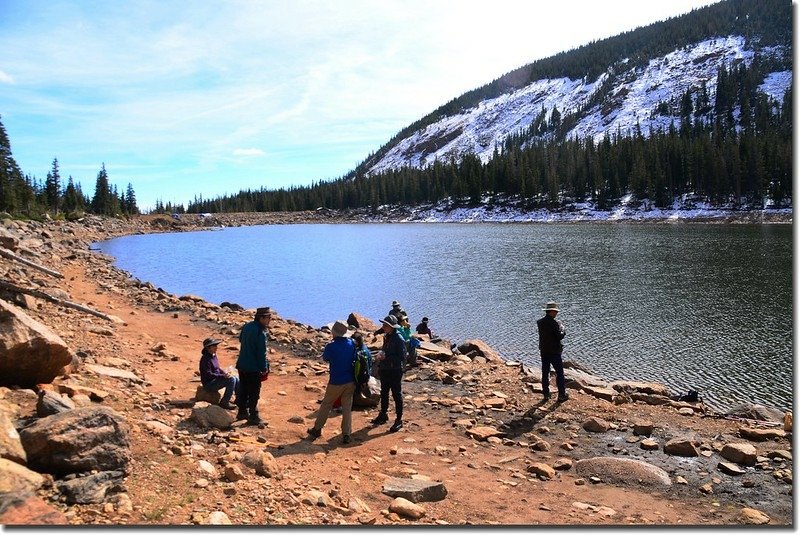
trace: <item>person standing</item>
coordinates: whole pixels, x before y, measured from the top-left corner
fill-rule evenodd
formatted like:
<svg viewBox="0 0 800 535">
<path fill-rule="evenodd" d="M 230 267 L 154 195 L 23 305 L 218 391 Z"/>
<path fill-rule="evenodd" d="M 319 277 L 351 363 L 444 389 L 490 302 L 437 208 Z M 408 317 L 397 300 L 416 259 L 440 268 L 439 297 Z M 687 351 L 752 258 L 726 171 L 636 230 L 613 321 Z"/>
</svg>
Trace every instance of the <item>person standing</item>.
<svg viewBox="0 0 800 535">
<path fill-rule="evenodd" d="M 244 325 L 239 335 L 240 347 L 239 355 L 236 364 L 240 379 L 240 393 L 238 397 L 238 407 L 237 420 L 246 419 L 249 424 L 256 425 L 263 423 L 259 415 L 257 407 L 260 395 L 261 382 L 269 374 L 268 347 L 268 327 L 272 317 L 270 307 L 257 308 L 254 320 Z"/>
<path fill-rule="evenodd" d="M 239 378 L 230 375 L 221 369 L 219 363 L 218 358 L 216 354 L 220 340 L 208 338 L 203 341 L 203 348 L 199 364 L 199 369 L 202 387 L 210 392 L 216 392 L 225 387 L 225 391 L 219 403 L 220 407 L 230 410 L 234 409 L 238 406 L 230 402 L 232 396 L 235 392 L 238 402 L 239 392 Z"/>
<path fill-rule="evenodd" d="M 563 323 L 555 319 L 560 311 L 557 302 L 551 301 L 544 306 L 545 316 L 537 321 L 539 340 L 539 346 L 542 364 L 542 381 L 543 399 L 547 401 L 550 397 L 549 386 L 549 376 L 551 364 L 556 373 L 556 381 L 558 392 L 558 402 L 565 402 L 569 397 L 566 392 L 562 357 L 563 345 L 562 341 L 566 333 Z"/>
<path fill-rule="evenodd" d="M 352 404 L 356 386 L 354 379 L 354 363 L 356 356 L 356 349 L 355 342 L 347 336 L 348 327 L 344 322 L 336 321 L 331 329 L 334 339 L 326 345 L 322 356 L 323 360 L 329 363 L 329 381 L 314 426 L 308 430 L 308 435 L 313 438 L 319 438 L 335 400 L 341 399 L 342 415 L 342 443 L 347 444 L 351 442 L 352 411 Z"/>
<path fill-rule="evenodd" d="M 406 354 L 406 343 L 399 333 L 397 318 L 389 314 L 385 319 L 381 320 L 384 336 L 383 347 L 378 356 L 379 366 L 379 373 L 381 384 L 381 399 L 380 412 L 376 418 L 372 420 L 372 424 L 378 425 L 388 422 L 389 391 L 391 391 L 395 406 L 395 421 L 388 432 L 395 432 L 403 427 L 402 417 L 403 413 L 402 381 Z"/>
</svg>

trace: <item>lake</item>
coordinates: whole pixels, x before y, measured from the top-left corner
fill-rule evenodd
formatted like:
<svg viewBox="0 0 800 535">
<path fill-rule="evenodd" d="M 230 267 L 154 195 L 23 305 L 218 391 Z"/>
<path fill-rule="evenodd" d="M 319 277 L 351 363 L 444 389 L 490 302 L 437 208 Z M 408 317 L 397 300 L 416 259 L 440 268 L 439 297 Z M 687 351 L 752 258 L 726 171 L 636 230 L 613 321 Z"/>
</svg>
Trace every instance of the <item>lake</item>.
<svg viewBox="0 0 800 535">
<path fill-rule="evenodd" d="M 706 402 L 721 410 L 743 401 L 790 409 L 793 399 L 792 225 L 658 224 L 432 224 L 312 224 L 236 227 L 213 231 L 128 236 L 99 244 L 101 251 L 115 257 L 117 266 L 176 295 L 195 294 L 215 303 L 230 301 L 248 308 L 271 305 L 281 316 L 319 327 L 356 311 L 377 321 L 387 314 L 393 300 L 399 300 L 409 315 L 413 327 L 426 315 L 434 333 L 457 342 L 472 338 L 482 338 L 506 358 L 539 365 L 536 324 L 546 300 L 557 300 L 566 329 L 564 358 L 579 362 L 607 379 L 651 380 L 666 383 L 675 394 L 695 388 Z"/>
</svg>

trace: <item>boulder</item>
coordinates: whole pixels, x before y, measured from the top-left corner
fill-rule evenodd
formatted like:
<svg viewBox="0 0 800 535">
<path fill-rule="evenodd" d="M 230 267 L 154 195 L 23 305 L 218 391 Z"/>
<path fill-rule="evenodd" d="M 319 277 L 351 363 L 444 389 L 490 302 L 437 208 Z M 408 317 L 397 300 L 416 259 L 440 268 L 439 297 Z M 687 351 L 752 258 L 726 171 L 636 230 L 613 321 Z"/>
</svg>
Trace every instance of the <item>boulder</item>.
<svg viewBox="0 0 800 535">
<path fill-rule="evenodd" d="M 565 369 L 564 372 L 565 380 L 565 384 L 567 388 L 579 390 L 587 387 L 605 388 L 609 388 L 609 383 L 603 379 L 590 373 L 576 369 Z M 541 377 L 541 370 L 538 370 L 538 376 Z"/>
<path fill-rule="evenodd" d="M 118 470 L 104 471 L 93 474 L 87 476 L 74 478 L 66 481 L 58 481 L 56 485 L 58 489 L 65 497 L 68 504 L 91 504 L 102 503 L 106 501 L 106 496 L 112 492 L 122 490 L 122 484 L 124 473 Z"/>
<path fill-rule="evenodd" d="M 442 482 L 400 478 L 392 478 L 383 483 L 382 493 L 392 497 L 401 497 L 406 499 L 413 503 L 439 501 L 444 499 L 447 495 L 447 490 Z"/>
<path fill-rule="evenodd" d="M 307 505 L 313 505 L 321 507 L 325 507 L 329 506 L 331 502 L 330 497 L 327 493 L 312 489 L 307 491 L 298 498 L 303 503 Z"/>
<path fill-rule="evenodd" d="M 11 251 L 15 251 L 18 247 L 19 241 L 17 237 L 4 227 L 0 226 L 0 246 Z"/>
<path fill-rule="evenodd" d="M 95 470 L 127 470 L 131 458 L 130 449 L 130 427 L 119 413 L 107 407 L 84 407 L 42 418 L 20 432 L 21 441 L 27 455 L 29 466 L 39 471 L 60 475 Z"/>
<path fill-rule="evenodd" d="M 208 390 L 201 385 L 199 385 L 196 390 L 194 398 L 197 401 L 207 402 L 213 405 L 218 405 L 221 399 L 220 391 L 216 391 Z"/>
<path fill-rule="evenodd" d="M 29 388 L 41 383 L 51 383 L 55 377 L 61 374 L 64 368 L 72 362 L 73 356 L 64 341 L 48 327 L 30 317 L 20 309 L 0 299 L 0 385 L 9 386 L 16 385 Z"/>
<path fill-rule="evenodd" d="M 224 472 L 224 477 L 230 482 L 236 482 L 241 480 L 245 478 L 244 474 L 240 467 L 234 464 L 230 464 L 225 467 Z"/>
<path fill-rule="evenodd" d="M 232 525 L 231 521 L 227 514 L 221 511 L 215 511 L 209 514 L 209 515 L 202 523 L 206 525 Z"/>
<path fill-rule="evenodd" d="M 211 427 L 221 429 L 225 429 L 230 427 L 234 423 L 235 419 L 234 415 L 229 411 L 217 405 L 211 405 L 201 402 L 193 407 L 191 417 L 200 427 L 207 428 Z"/>
<path fill-rule="evenodd" d="M 741 515 L 742 519 L 745 524 L 761 525 L 770 523 L 770 518 L 764 513 L 758 510 L 746 507 L 741 510 Z"/>
<path fill-rule="evenodd" d="M 45 482 L 45 478 L 40 474 L 29 469 L 22 465 L 7 459 L 3 458 L 0 461 L 0 496 L 11 494 L 15 494 L 22 495 L 28 493 L 32 493 L 39 489 Z"/>
<path fill-rule="evenodd" d="M 466 430 L 466 434 L 471 437 L 475 439 L 481 441 L 486 441 L 489 437 L 502 436 L 503 434 L 502 432 L 493 427 L 487 426 L 478 426 Z"/>
<path fill-rule="evenodd" d="M 784 412 L 777 409 L 758 404 L 747 403 L 743 403 L 732 408 L 724 414 L 727 416 L 778 423 L 783 423 L 784 419 Z"/>
<path fill-rule="evenodd" d="M 22 526 L 67 525 L 68 521 L 62 512 L 52 505 L 48 504 L 41 498 L 35 495 L 15 492 L 0 498 L 0 524 L 7 526 Z"/>
<path fill-rule="evenodd" d="M 425 516 L 426 512 L 425 508 L 400 497 L 398 497 L 393 500 L 389 506 L 389 511 L 397 514 L 403 517 L 414 519 L 416 520 Z"/>
<path fill-rule="evenodd" d="M 584 429 L 590 432 L 601 433 L 607 432 L 611 427 L 610 423 L 598 417 L 591 417 L 583 423 L 582 426 Z"/>
<path fill-rule="evenodd" d="M 38 394 L 38 398 L 36 406 L 36 412 L 38 417 L 44 417 L 68 411 L 77 408 L 75 404 L 69 397 L 64 397 L 58 393 L 47 390 L 40 390 Z"/>
<path fill-rule="evenodd" d="M 755 447 L 748 443 L 729 443 L 724 446 L 720 453 L 722 457 L 731 462 L 747 466 L 754 466 L 756 463 L 757 451 Z"/>
<path fill-rule="evenodd" d="M 255 471 L 257 475 L 273 478 L 280 475 L 280 468 L 277 461 L 271 453 L 260 450 L 254 449 L 247 452 L 242 458 L 242 463 Z"/>
<path fill-rule="evenodd" d="M 25 465 L 27 461 L 26 454 L 17 431 L 9 413 L 0 410 L 0 458 L 5 459 Z"/>
<path fill-rule="evenodd" d="M 640 436 L 650 436 L 654 429 L 654 423 L 647 421 L 635 421 L 633 424 L 633 434 Z"/>
<path fill-rule="evenodd" d="M 610 382 L 610 387 L 620 392 L 641 393 L 669 397 L 670 393 L 668 387 L 660 383 L 635 381 L 627 381 L 622 380 Z"/>
<path fill-rule="evenodd" d="M 677 437 L 667 441 L 664 445 L 664 452 L 668 454 L 687 457 L 696 457 L 700 454 L 697 448 L 698 443 L 694 438 L 688 437 Z"/>
<path fill-rule="evenodd" d="M 467 354 L 474 351 L 476 352 L 490 362 L 502 362 L 502 359 L 497 352 L 492 349 L 492 348 L 482 340 L 472 339 L 471 340 L 467 340 L 458 346 L 458 350 L 463 354 Z"/>
<path fill-rule="evenodd" d="M 355 312 L 349 314 L 347 320 L 347 324 L 356 328 L 370 332 L 374 332 L 378 330 L 379 326 L 374 322 L 368 318 L 362 315 Z"/>
<path fill-rule="evenodd" d="M 578 475 L 585 478 L 598 477 L 604 482 L 626 486 L 631 485 L 638 485 L 650 487 L 666 487 L 672 484 L 668 473 L 662 469 L 644 461 L 614 457 L 597 457 L 580 460 L 575 463 L 575 470 Z"/>
</svg>

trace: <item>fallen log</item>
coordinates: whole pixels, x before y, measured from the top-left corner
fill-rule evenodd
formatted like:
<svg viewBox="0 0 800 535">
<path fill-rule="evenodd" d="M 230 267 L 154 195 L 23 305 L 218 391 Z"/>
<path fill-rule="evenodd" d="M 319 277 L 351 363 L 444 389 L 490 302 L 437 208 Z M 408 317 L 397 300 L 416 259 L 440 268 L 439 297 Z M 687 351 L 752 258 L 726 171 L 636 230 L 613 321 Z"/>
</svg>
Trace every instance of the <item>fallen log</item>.
<svg viewBox="0 0 800 535">
<path fill-rule="evenodd" d="M 57 298 L 39 290 L 21 287 L 7 281 L 0 279 L 0 289 L 4 289 L 13 292 L 26 294 L 38 298 L 67 307 L 75 309 L 101 318 L 114 323 L 122 323 L 119 318 L 109 315 L 103 313 L 81 304 L 66 300 Z"/>
<path fill-rule="evenodd" d="M 57 271 L 53 270 L 41 265 L 21 257 L 3 248 L 0 248 L 0 256 L 16 261 L 33 268 L 58 278 L 64 278 L 64 275 Z"/>
</svg>

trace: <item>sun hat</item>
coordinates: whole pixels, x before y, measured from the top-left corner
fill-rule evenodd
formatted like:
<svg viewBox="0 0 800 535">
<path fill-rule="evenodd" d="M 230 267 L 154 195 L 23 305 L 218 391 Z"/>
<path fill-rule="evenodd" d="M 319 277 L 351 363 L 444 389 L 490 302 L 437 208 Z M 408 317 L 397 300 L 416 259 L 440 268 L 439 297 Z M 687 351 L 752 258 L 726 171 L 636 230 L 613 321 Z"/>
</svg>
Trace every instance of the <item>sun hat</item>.
<svg viewBox="0 0 800 535">
<path fill-rule="evenodd" d="M 346 335 L 348 330 L 348 325 L 341 321 L 337 320 L 333 325 L 331 329 L 332 333 L 334 337 L 342 337 Z"/>
<path fill-rule="evenodd" d="M 395 328 L 399 327 L 397 318 L 393 315 L 387 315 L 381 322 L 382 324 L 387 325 L 391 327 Z"/>
<path fill-rule="evenodd" d="M 212 338 L 206 338 L 203 342 L 203 347 L 204 349 L 209 347 L 211 346 L 218 345 L 222 342 L 220 340 Z"/>
<path fill-rule="evenodd" d="M 558 305 L 555 301 L 548 301 L 545 306 L 544 311 L 555 311 L 560 312 Z"/>
<path fill-rule="evenodd" d="M 392 302 L 392 307 L 395 308 L 399 307 L 401 306 L 399 302 L 395 300 L 395 301 Z"/>
<path fill-rule="evenodd" d="M 423 317 L 421 321 L 424 323 L 427 323 L 429 320 L 429 318 L 427 317 Z"/>
<path fill-rule="evenodd" d="M 258 307 L 256 311 L 255 317 L 258 318 L 264 316 L 271 315 L 272 313 L 271 308 L 269 307 Z"/>
</svg>

